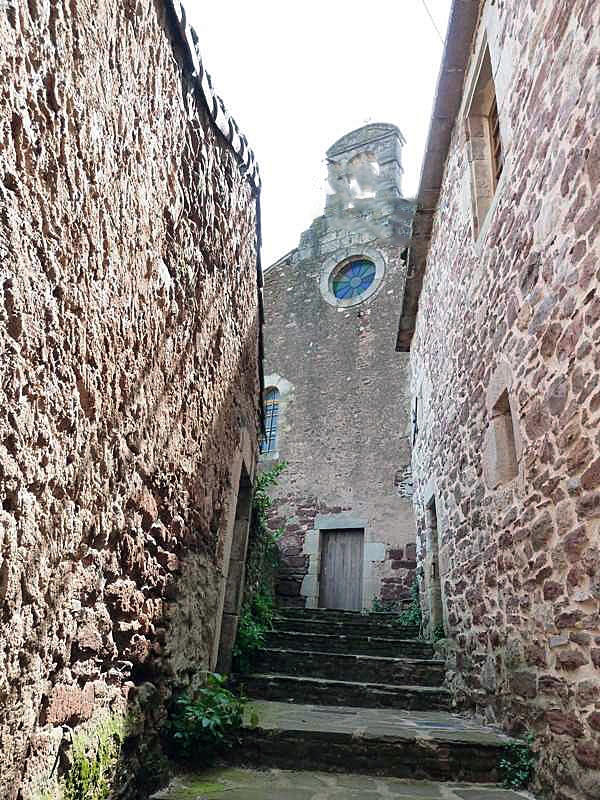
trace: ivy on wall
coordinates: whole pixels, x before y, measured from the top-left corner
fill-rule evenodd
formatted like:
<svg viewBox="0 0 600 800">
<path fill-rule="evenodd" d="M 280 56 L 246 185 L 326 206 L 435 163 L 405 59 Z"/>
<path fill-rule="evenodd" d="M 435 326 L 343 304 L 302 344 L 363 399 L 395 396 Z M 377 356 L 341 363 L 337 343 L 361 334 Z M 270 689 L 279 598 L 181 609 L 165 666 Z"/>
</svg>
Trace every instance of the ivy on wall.
<svg viewBox="0 0 600 800">
<path fill-rule="evenodd" d="M 277 483 L 278 477 L 287 466 L 287 462 L 279 462 L 270 469 L 258 475 L 255 486 L 252 509 L 252 517 L 249 538 L 244 596 L 233 657 L 234 672 L 247 673 L 251 667 L 253 657 L 264 644 L 266 634 L 271 627 L 275 608 L 275 585 L 279 563 L 278 541 L 283 533 L 283 528 L 273 532 L 268 525 L 268 514 L 273 502 L 268 490 Z"/>
</svg>

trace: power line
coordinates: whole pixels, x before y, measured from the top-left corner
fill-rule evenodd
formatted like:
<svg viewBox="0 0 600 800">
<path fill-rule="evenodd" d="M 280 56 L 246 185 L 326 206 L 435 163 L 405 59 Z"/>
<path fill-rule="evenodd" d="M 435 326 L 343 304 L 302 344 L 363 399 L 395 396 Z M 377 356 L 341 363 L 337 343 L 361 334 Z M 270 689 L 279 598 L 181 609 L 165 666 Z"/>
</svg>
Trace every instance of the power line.
<svg viewBox="0 0 600 800">
<path fill-rule="evenodd" d="M 443 45 L 444 43 L 444 39 L 427 4 L 426 0 L 422 0 L 423 5 L 436 32 Z"/>
</svg>

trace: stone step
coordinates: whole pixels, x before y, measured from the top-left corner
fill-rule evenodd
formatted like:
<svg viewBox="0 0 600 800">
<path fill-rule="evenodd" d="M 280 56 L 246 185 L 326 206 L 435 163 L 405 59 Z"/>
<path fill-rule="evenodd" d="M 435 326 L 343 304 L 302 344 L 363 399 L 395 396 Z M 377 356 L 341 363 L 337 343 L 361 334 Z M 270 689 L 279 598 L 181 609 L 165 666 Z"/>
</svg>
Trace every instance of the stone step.
<svg viewBox="0 0 600 800">
<path fill-rule="evenodd" d="M 418 626 L 401 626 L 396 623 L 370 619 L 371 618 L 342 620 L 335 619 L 327 620 L 316 618 L 301 618 L 276 617 L 273 622 L 275 630 L 300 631 L 315 633 L 325 632 L 330 633 L 339 633 L 345 635 L 371 635 L 385 638 L 388 637 L 415 638 L 419 636 L 420 630 Z"/>
<path fill-rule="evenodd" d="M 278 629 L 268 633 L 265 644 L 267 648 L 286 649 L 292 649 L 313 652 L 359 654 L 403 658 L 431 659 L 434 654 L 433 646 L 429 643 L 422 640 L 391 637 L 384 638 L 364 635 L 317 634 Z"/>
<path fill-rule="evenodd" d="M 284 617 L 290 619 L 334 620 L 344 621 L 379 620 L 388 623 L 394 622 L 397 618 L 397 614 L 388 612 L 375 612 L 367 613 L 334 609 L 328 609 L 318 608 L 314 609 L 279 607 L 276 612 L 278 616 Z"/>
<path fill-rule="evenodd" d="M 316 798 L 323 800 L 417 800 L 506 800 L 532 800 L 530 795 L 489 785 L 466 783 L 445 783 L 351 774 L 350 764 L 347 774 L 335 774 L 331 772 L 293 771 L 272 769 L 262 770 L 250 770 L 233 767 L 217 767 L 193 773 L 187 772 L 176 776 L 169 785 L 152 795 L 150 800 L 188 800 L 200 798 L 207 800 L 310 800 Z"/>
<path fill-rule="evenodd" d="M 369 682 L 374 678 L 383 683 L 395 685 L 412 684 L 426 686 L 439 686 L 443 683 L 445 674 L 445 664 L 442 660 L 428 659 L 395 658 L 338 653 L 315 652 L 266 648 L 258 653 L 254 666 L 256 672 L 261 672 L 356 681 Z"/>
<path fill-rule="evenodd" d="M 249 705 L 247 726 L 243 729 L 241 746 L 232 749 L 228 757 L 233 764 L 283 769 L 303 768 L 346 773 L 350 769 L 356 773 L 423 780 L 462 781 L 493 783 L 498 782 L 497 763 L 510 739 L 494 730 L 446 712 L 430 712 L 332 707 L 257 701 Z M 250 719 L 253 712 L 258 715 L 258 724 L 251 728 Z"/>
<path fill-rule="evenodd" d="M 449 710 L 451 696 L 447 689 L 440 687 L 405 685 L 392 685 L 380 683 L 370 683 L 280 674 L 253 673 L 244 678 L 244 692 L 249 698 L 305 704 L 309 703 L 333 706 L 349 706 L 364 708 L 387 708 L 417 710 Z"/>
</svg>

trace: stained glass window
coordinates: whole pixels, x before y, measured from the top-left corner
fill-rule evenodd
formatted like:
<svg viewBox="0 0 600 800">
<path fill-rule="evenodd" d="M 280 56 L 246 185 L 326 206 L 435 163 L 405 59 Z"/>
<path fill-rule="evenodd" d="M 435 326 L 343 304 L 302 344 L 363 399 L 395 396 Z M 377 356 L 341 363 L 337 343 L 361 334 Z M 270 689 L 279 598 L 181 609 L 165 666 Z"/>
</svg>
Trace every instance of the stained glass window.
<svg viewBox="0 0 600 800">
<path fill-rule="evenodd" d="M 374 263 L 367 259 L 356 259 L 345 264 L 337 273 L 333 279 L 332 285 L 333 293 L 338 300 L 346 300 L 355 298 L 361 295 L 370 287 L 374 280 L 375 276 L 376 268 Z"/>
<path fill-rule="evenodd" d="M 279 410 L 279 392 L 275 387 L 271 387 L 266 390 L 265 395 L 264 415 L 265 421 L 265 437 L 262 439 L 260 449 L 261 454 L 265 454 L 275 452 L 277 447 L 277 430 Z"/>
</svg>

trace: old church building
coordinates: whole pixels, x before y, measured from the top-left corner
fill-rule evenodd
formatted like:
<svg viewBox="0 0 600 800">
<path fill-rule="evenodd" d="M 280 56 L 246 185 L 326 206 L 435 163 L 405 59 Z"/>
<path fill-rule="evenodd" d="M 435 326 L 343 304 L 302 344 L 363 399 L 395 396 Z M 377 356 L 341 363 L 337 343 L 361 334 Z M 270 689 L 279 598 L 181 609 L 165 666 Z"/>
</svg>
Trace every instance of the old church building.
<svg viewBox="0 0 600 800">
<path fill-rule="evenodd" d="M 571 800 L 600 797 L 600 281 L 600 5 L 596 0 L 458 1 L 453 5 L 417 201 L 418 207 L 398 339 L 400 353 L 410 352 L 414 422 L 413 473 L 422 597 L 429 624 L 443 622 L 456 700 L 516 733 L 535 733 L 539 778 L 549 797 Z"/>
<path fill-rule="evenodd" d="M 395 326 L 406 275 L 406 252 L 414 205 L 401 196 L 403 134 L 393 125 L 372 123 L 341 138 L 326 152 L 330 191 L 324 212 L 301 237 L 299 246 L 270 267 L 265 273 L 265 410 L 267 434 L 261 459 L 264 468 L 281 459 L 288 465 L 280 479 L 273 523 L 284 527 L 279 595 L 283 603 L 349 609 L 371 608 L 375 601 L 391 602 L 406 594 L 415 576 L 415 535 L 411 501 L 408 357 L 396 354 L 390 332 Z"/>
</svg>

